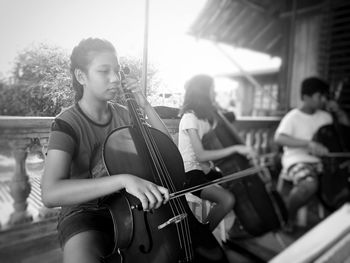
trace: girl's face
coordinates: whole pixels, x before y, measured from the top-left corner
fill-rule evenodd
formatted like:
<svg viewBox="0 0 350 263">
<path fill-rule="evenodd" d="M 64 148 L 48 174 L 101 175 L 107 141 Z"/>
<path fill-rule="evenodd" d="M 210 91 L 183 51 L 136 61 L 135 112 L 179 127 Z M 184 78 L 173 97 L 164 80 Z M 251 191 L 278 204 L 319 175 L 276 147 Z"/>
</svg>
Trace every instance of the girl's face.
<svg viewBox="0 0 350 263">
<path fill-rule="evenodd" d="M 121 87 L 120 68 L 116 55 L 112 52 L 105 51 L 107 52 L 93 54 L 91 61 L 87 68 L 87 71 L 84 75 L 84 94 L 92 96 L 98 100 L 107 101 L 113 99 Z"/>
</svg>

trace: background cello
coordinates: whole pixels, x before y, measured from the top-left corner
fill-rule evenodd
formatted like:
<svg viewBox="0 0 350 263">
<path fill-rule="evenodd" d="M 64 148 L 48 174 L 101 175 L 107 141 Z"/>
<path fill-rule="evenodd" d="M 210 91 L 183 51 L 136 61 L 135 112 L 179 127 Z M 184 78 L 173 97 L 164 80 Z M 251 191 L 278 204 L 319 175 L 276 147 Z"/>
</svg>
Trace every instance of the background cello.
<svg viewBox="0 0 350 263">
<path fill-rule="evenodd" d="M 287 211 L 280 195 L 272 187 L 270 177 L 266 174 L 267 170 L 265 168 L 265 172 L 259 172 L 243 178 L 223 184 L 223 187 L 233 192 L 237 200 L 234 209 L 235 214 L 239 218 L 240 222 L 246 231 L 251 235 L 258 236 L 280 228 L 287 218 Z M 220 111 L 215 111 L 215 117 L 217 124 L 213 131 L 203 136 L 203 144 L 206 149 L 216 149 L 238 144 L 245 144 L 239 136 L 233 125 L 230 123 Z M 214 163 L 221 171 L 225 175 L 254 166 L 247 157 L 237 154 L 232 155 L 214 162 Z"/>
<path fill-rule="evenodd" d="M 350 200 L 350 187 L 349 183 L 350 177 L 350 126 L 345 125 L 340 123 L 336 115 L 332 113 L 333 117 L 333 124 L 326 125 L 320 128 L 313 138 L 313 140 L 320 143 L 328 148 L 329 154 L 322 157 L 323 168 L 323 172 L 320 178 L 319 193 L 320 199 L 327 208 L 332 211 L 337 209 L 346 202 Z"/>
<path fill-rule="evenodd" d="M 331 93 L 331 100 L 328 104 L 329 109 L 333 117 L 333 123 L 320 128 L 313 138 L 315 141 L 319 142 L 328 148 L 330 153 L 322 158 L 322 162 L 324 167 L 324 172 L 320 178 L 319 195 L 320 199 L 329 210 L 333 211 L 340 207 L 344 203 L 350 199 L 349 175 L 350 171 L 350 140 L 349 136 L 350 128 L 349 113 L 339 108 L 342 106 L 346 106 L 348 102 L 348 93 L 345 87 L 347 87 L 348 83 L 340 82 Z M 334 103 L 330 105 L 333 101 Z"/>
</svg>

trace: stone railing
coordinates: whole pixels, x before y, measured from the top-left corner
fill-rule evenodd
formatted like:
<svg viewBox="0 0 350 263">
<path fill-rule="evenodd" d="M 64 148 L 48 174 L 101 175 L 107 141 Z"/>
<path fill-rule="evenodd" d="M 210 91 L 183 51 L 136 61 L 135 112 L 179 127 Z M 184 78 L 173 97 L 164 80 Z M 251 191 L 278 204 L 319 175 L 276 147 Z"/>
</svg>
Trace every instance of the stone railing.
<svg viewBox="0 0 350 263">
<path fill-rule="evenodd" d="M 0 225 L 0 230 L 9 227 L 26 222 L 36 221 L 36 217 L 28 211 L 28 198 L 31 193 L 31 189 L 36 191 L 36 199 L 40 199 L 40 179 L 33 180 L 29 178 L 26 166 L 26 160 L 29 152 L 44 152 L 48 142 L 50 127 L 53 118 L 47 117 L 22 117 L 0 116 L 0 145 L 2 150 L 5 154 L 12 155 L 14 159 L 13 172 L 12 176 L 6 180 L 2 177 L 2 172 L 0 169 L 0 182 L 8 184 L 10 198 L 13 202 L 11 210 L 8 217 L 8 221 Z M 257 152 L 264 155 L 273 150 L 272 136 L 280 120 L 278 117 L 261 117 L 257 118 L 241 118 L 236 121 L 235 126 L 241 136 L 245 140 L 246 144 L 255 148 Z M 179 119 L 165 119 L 164 121 L 171 134 L 175 137 L 177 135 Z M 54 210 L 41 207 L 38 214 L 39 218 L 45 218 L 52 214 Z M 6 198 L 1 198 L 1 191 L 0 194 L 0 206 L 3 206 L 0 210 L 4 210 L 4 204 Z"/>
<path fill-rule="evenodd" d="M 34 151 L 44 151 L 44 147 L 47 145 L 52 118 L 38 117 L 24 117 L 0 116 L 0 138 L 1 154 L 8 156 L 12 156 L 14 159 L 13 175 L 9 182 L 6 182 L 8 178 L 2 178 L 2 174 L 0 169 L 0 179 L 2 179 L 3 183 L 8 183 L 9 193 L 13 200 L 13 210 L 10 214 L 8 224 L 9 226 L 33 221 L 33 215 L 29 213 L 27 209 L 28 205 L 27 199 L 31 192 L 32 188 L 29 179 L 26 167 L 26 161 L 28 153 Z M 9 208 L 1 214 L 5 215 Z M 6 196 L 5 192 L 1 193 Z M 43 212 L 47 209 L 43 208 Z M 5 205 L 2 202 L 0 205 Z"/>
<path fill-rule="evenodd" d="M 236 120 L 235 125 L 236 129 L 239 133 L 240 137 L 244 140 L 246 144 L 253 147 L 258 153 L 263 155 L 275 150 L 276 146 L 273 142 L 274 133 L 280 121 L 281 117 L 241 117 Z"/>
</svg>

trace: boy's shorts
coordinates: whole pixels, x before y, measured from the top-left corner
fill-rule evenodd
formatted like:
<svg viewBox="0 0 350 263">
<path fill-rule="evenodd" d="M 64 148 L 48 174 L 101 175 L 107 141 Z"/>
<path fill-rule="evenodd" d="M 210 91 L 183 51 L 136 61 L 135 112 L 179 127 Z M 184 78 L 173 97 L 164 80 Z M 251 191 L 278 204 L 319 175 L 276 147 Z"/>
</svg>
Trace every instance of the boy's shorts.
<svg viewBox="0 0 350 263">
<path fill-rule="evenodd" d="M 283 175 L 286 180 L 292 181 L 294 185 L 297 185 L 299 182 L 308 178 L 317 180 L 317 178 L 322 172 L 322 164 L 320 163 L 299 163 L 291 166 L 285 174 Z"/>
</svg>

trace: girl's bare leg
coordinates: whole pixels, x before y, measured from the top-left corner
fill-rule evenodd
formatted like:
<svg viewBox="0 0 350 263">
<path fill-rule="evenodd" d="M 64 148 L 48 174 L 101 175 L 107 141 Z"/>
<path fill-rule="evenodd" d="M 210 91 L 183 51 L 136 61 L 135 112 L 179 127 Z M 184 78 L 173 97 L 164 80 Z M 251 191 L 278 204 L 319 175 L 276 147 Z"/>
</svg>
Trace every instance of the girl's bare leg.
<svg viewBox="0 0 350 263">
<path fill-rule="evenodd" d="M 205 222 L 209 222 L 209 227 L 211 231 L 213 231 L 221 221 L 233 208 L 235 201 L 235 200 L 234 196 L 230 192 L 223 188 L 216 186 L 212 186 L 210 187 L 202 190 L 201 194 L 201 198 L 215 203 L 215 205 L 210 211 L 205 221 Z"/>
</svg>

